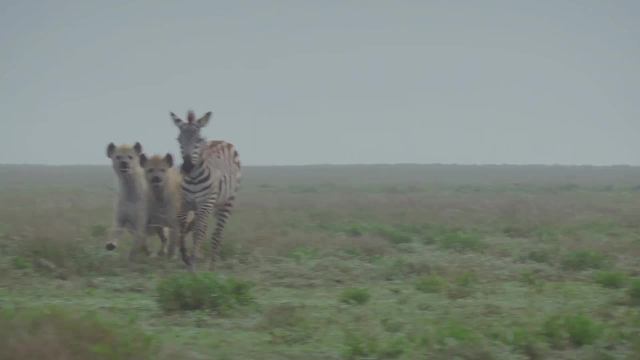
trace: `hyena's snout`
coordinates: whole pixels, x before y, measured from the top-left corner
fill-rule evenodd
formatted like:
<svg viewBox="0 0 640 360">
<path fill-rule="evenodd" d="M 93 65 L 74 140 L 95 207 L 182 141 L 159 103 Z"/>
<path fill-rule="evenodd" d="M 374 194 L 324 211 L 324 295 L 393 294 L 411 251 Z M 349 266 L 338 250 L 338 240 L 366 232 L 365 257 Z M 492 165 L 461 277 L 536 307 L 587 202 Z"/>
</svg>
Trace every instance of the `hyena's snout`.
<svg viewBox="0 0 640 360">
<path fill-rule="evenodd" d="M 117 246 L 116 245 L 115 243 L 111 242 L 110 242 L 105 245 L 106 250 L 111 251 L 115 250 Z"/>
</svg>

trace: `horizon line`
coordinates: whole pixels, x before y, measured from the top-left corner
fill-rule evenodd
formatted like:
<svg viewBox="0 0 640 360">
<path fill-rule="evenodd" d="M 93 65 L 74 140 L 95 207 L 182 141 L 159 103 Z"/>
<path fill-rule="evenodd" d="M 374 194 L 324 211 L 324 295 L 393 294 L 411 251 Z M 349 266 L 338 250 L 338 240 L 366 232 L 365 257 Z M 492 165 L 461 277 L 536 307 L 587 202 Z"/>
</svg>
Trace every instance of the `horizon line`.
<svg viewBox="0 0 640 360">
<path fill-rule="evenodd" d="M 557 163 L 439 163 L 435 162 L 431 163 L 403 162 L 405 163 L 319 163 L 297 164 L 270 164 L 266 165 L 252 164 L 242 164 L 242 167 L 297 167 L 332 166 L 340 167 L 351 166 L 467 166 L 471 167 L 476 166 L 515 166 L 560 167 L 639 167 L 640 164 L 626 164 L 622 163 L 602 164 L 589 164 L 585 163 L 581 164 Z M 0 163 L 0 166 L 29 166 L 52 167 L 97 167 L 110 166 L 110 164 L 90 164 L 86 163 L 66 164 L 25 163 Z"/>
</svg>

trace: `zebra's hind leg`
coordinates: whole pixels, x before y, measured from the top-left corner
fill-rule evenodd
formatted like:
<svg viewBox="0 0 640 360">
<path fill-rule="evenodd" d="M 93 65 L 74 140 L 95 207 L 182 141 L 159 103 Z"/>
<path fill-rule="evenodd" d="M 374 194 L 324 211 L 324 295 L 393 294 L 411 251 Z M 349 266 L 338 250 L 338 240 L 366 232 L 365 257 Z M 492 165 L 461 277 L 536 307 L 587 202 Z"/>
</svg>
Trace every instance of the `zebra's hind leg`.
<svg viewBox="0 0 640 360">
<path fill-rule="evenodd" d="M 211 252 L 210 267 L 213 268 L 216 262 L 216 258 L 220 256 L 220 247 L 223 236 L 224 228 L 229 217 L 233 206 L 231 202 L 227 202 L 222 205 L 217 207 L 215 213 L 216 223 L 215 228 L 212 234 L 211 241 Z"/>
</svg>

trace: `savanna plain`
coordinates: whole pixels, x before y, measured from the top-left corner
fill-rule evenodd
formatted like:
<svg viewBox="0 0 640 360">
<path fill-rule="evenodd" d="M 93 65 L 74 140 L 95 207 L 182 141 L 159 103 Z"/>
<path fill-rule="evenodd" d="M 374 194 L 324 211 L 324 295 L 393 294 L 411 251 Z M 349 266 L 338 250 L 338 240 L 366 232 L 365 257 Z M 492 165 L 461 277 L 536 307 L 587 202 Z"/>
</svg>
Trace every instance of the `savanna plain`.
<svg viewBox="0 0 640 360">
<path fill-rule="evenodd" d="M 115 253 L 103 249 L 110 228 L 116 183 L 110 167 L 60 167 L 0 165 L 0 359 L 594 359 L 640 359 L 640 167 L 392 165 L 273 167 L 248 167 L 243 170 L 243 183 L 223 241 L 221 258 L 213 272 L 188 273 L 179 259 L 153 256 L 130 263 L 126 256 L 132 240 L 127 238 Z M 152 249 L 160 248 L 158 238 L 148 238 Z"/>
</svg>

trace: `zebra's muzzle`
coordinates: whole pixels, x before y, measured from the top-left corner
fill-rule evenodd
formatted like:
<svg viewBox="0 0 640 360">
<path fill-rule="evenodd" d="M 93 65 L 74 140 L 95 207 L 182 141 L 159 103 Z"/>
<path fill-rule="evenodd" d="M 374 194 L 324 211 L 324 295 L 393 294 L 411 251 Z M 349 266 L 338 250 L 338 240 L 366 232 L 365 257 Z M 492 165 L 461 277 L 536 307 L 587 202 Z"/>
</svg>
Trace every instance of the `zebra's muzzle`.
<svg viewBox="0 0 640 360">
<path fill-rule="evenodd" d="M 185 157 L 184 156 L 183 161 L 181 168 L 181 171 L 186 174 L 188 174 L 193 170 L 194 166 L 194 165 L 190 158 L 189 157 Z"/>
</svg>

